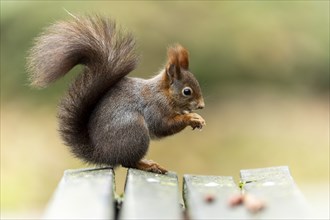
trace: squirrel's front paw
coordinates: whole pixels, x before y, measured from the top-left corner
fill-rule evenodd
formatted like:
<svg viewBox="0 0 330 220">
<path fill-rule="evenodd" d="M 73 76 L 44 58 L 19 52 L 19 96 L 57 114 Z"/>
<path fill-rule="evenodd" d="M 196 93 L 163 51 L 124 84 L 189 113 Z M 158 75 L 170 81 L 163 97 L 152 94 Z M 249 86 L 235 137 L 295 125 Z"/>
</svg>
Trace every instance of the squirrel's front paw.
<svg viewBox="0 0 330 220">
<path fill-rule="evenodd" d="M 186 115 L 189 117 L 189 124 L 193 129 L 193 130 L 197 128 L 199 129 L 203 129 L 201 128 L 206 125 L 206 123 L 204 119 L 199 115 L 196 113 L 190 113 Z"/>
</svg>

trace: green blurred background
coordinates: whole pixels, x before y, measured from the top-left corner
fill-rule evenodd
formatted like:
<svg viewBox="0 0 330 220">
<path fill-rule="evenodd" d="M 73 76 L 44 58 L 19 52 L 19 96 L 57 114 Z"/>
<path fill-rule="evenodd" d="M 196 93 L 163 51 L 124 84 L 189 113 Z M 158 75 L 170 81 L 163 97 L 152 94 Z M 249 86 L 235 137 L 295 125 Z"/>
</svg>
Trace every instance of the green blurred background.
<svg viewBox="0 0 330 220">
<path fill-rule="evenodd" d="M 288 165 L 297 183 L 320 217 L 329 217 L 329 6 L 329 1 L 188 1 L 181 2 L 138 1 L 5 1 L 1 0 L 1 218 L 36 217 L 40 216 L 65 169 L 87 166 L 73 158 L 61 141 L 57 132 L 56 109 L 58 101 L 65 91 L 74 74 L 68 76 L 46 89 L 38 90 L 28 87 L 25 58 L 34 38 L 48 25 L 60 19 L 71 19 L 66 10 L 74 14 L 99 13 L 109 16 L 135 34 L 142 57 L 139 68 L 130 75 L 141 77 L 149 77 L 155 74 L 165 62 L 166 48 L 169 44 L 179 42 L 189 49 L 191 68 L 199 80 L 206 100 L 206 108 L 199 112 L 208 122 L 202 132 L 186 130 L 172 137 L 152 143 L 147 157 L 178 173 L 180 180 L 183 174 L 226 175 L 234 176 L 237 182 L 240 169 Z M 117 192 L 122 193 L 126 169 L 119 168 L 117 172 Z"/>
</svg>

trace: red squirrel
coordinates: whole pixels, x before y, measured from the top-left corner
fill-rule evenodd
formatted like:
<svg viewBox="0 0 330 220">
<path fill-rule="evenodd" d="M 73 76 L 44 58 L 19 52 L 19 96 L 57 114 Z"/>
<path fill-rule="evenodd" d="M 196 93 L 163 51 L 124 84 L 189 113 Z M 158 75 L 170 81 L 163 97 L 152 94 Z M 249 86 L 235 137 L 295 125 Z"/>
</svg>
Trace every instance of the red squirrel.
<svg viewBox="0 0 330 220">
<path fill-rule="evenodd" d="M 188 51 L 179 44 L 169 47 L 167 52 L 168 58 L 166 65 L 159 74 L 149 79 L 134 78 L 126 76 L 137 66 L 138 58 L 135 47 L 135 41 L 132 35 L 117 27 L 115 21 L 96 15 L 89 16 L 74 16 L 71 20 L 58 22 L 47 28 L 36 40 L 27 59 L 27 66 L 32 86 L 39 87 L 45 87 L 66 74 L 75 66 L 79 64 L 84 65 L 84 69 L 71 84 L 65 96 L 60 100 L 58 115 L 60 133 L 65 144 L 69 146 L 72 153 L 86 162 L 98 165 L 106 165 L 114 167 L 120 165 L 129 168 L 134 168 L 157 173 L 165 173 L 168 171 L 155 162 L 144 159 L 149 146 L 150 139 L 157 139 L 178 133 L 186 127 L 201 128 L 205 125 L 205 120 L 192 110 L 204 108 L 204 102 L 199 83 L 189 69 Z"/>
</svg>

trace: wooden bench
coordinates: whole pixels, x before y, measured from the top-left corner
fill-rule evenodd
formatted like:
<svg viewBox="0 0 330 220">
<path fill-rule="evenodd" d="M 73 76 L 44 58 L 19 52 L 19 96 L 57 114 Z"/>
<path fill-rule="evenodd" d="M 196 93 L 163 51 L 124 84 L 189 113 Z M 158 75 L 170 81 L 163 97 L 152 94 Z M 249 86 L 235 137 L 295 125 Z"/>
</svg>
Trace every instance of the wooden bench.
<svg viewBox="0 0 330 220">
<path fill-rule="evenodd" d="M 176 174 L 171 172 L 165 175 L 156 174 L 128 168 L 124 199 L 114 195 L 114 171 L 110 168 L 105 168 L 70 170 L 65 171 L 63 177 L 50 202 L 43 218 L 48 219 L 233 219 L 277 219 L 282 218 L 293 219 L 310 217 L 309 207 L 290 174 L 287 166 L 256 169 L 240 170 L 241 181 L 238 185 L 232 177 L 224 176 L 183 175 L 183 203 L 178 186 L 178 178 Z M 264 209 L 255 213 L 250 211 L 243 205 L 231 206 L 228 201 L 231 197 L 242 193 L 252 195 L 263 200 L 265 205 Z"/>
</svg>

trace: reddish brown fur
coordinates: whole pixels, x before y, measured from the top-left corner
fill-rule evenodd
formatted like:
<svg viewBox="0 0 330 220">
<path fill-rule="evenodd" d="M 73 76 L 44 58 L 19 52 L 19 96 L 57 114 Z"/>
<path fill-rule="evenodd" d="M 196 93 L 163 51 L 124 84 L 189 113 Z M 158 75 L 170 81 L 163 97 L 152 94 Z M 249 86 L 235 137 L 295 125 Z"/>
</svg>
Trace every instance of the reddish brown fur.
<svg viewBox="0 0 330 220">
<path fill-rule="evenodd" d="M 175 66 L 177 71 L 179 72 L 181 68 L 185 70 L 188 70 L 189 68 L 189 54 L 187 50 L 182 46 L 179 44 L 175 44 L 175 45 L 168 48 L 168 55 L 167 68 L 168 68 L 172 65 L 174 65 Z"/>
<path fill-rule="evenodd" d="M 178 55 L 178 60 L 180 67 L 186 70 L 190 69 L 189 68 L 189 54 L 187 50 L 183 47 L 181 45 L 177 45 L 176 47 Z"/>
</svg>

